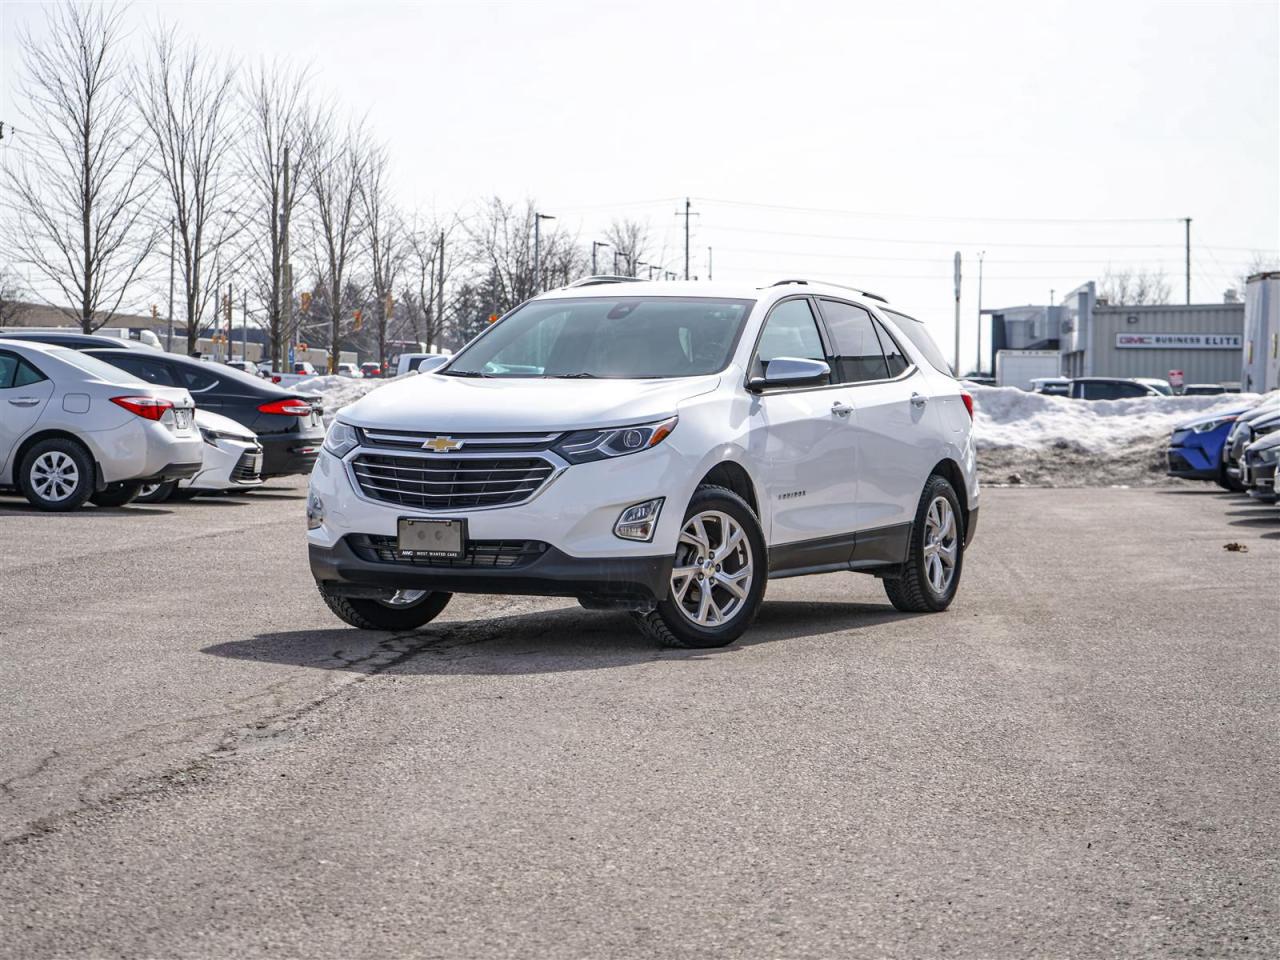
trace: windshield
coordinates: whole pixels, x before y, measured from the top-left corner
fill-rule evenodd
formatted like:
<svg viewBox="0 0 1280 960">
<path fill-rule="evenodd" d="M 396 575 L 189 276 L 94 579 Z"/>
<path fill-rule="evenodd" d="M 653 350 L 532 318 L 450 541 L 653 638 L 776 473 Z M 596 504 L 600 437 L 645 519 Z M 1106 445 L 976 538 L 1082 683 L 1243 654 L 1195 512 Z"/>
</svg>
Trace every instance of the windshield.
<svg viewBox="0 0 1280 960">
<path fill-rule="evenodd" d="M 704 298 L 634 297 L 537 300 L 518 308 L 477 339 L 442 372 L 450 376 L 600 378 L 637 379 L 688 377 L 715 373 L 727 366 L 754 301 Z"/>
</svg>

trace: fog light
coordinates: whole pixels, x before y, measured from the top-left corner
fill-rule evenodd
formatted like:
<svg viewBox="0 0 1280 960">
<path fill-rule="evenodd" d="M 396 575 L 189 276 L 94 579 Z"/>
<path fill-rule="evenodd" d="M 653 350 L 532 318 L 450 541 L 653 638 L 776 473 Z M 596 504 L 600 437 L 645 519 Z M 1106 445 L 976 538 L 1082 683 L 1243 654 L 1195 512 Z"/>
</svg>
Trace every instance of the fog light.
<svg viewBox="0 0 1280 960">
<path fill-rule="evenodd" d="M 324 509 L 323 504 L 319 497 L 313 492 L 309 492 L 306 509 L 307 525 L 307 530 L 312 530 L 320 528 L 323 524 L 324 518 Z"/>
<path fill-rule="evenodd" d="M 614 528 L 615 535 L 624 539 L 647 542 L 652 540 L 664 498 L 658 498 L 629 506 L 622 512 Z"/>
</svg>

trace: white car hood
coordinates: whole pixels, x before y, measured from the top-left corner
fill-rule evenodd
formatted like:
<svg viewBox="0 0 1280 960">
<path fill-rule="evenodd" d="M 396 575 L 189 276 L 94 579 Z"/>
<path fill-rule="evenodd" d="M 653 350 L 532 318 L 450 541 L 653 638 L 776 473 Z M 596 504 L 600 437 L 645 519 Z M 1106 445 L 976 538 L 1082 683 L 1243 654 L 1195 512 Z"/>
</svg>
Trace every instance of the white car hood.
<svg viewBox="0 0 1280 960">
<path fill-rule="evenodd" d="M 227 436 L 250 441 L 257 439 L 254 432 L 236 421 L 222 415 L 197 407 L 195 414 L 195 421 L 198 426 Z"/>
<path fill-rule="evenodd" d="M 637 380 L 605 379 L 464 378 L 428 374 L 409 377 L 376 389 L 340 411 L 339 419 L 359 427 L 450 433 L 472 433 L 562 431 L 643 423 L 674 415 L 680 402 L 714 390 L 721 380 L 719 375 L 689 378 Z"/>
</svg>

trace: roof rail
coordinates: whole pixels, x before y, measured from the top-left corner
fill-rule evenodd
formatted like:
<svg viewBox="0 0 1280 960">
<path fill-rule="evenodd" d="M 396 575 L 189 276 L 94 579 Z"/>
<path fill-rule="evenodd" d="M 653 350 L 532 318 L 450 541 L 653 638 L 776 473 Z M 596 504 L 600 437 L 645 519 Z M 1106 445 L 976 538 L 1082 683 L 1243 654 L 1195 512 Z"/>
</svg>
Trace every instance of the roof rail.
<svg viewBox="0 0 1280 960">
<path fill-rule="evenodd" d="M 592 275 L 567 284 L 566 289 L 614 283 L 648 282 L 643 278 L 615 275 Z"/>
<path fill-rule="evenodd" d="M 816 281 L 827 286 L 835 287 L 852 291 L 868 298 L 887 304 L 890 302 L 884 297 L 875 293 L 843 284 L 825 281 Z M 792 284 L 807 285 L 811 282 L 805 279 L 793 278 L 778 280 L 769 286 L 778 286 Z"/>
</svg>

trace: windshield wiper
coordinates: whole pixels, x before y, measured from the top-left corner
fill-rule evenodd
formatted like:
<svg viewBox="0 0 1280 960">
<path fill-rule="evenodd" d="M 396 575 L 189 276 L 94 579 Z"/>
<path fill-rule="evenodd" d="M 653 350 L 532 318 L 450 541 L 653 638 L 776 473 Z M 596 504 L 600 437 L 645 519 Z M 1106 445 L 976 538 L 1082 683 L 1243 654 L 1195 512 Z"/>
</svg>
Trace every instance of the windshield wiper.
<svg viewBox="0 0 1280 960">
<path fill-rule="evenodd" d="M 578 372 L 576 373 L 554 375 L 554 379 L 593 379 L 597 376 L 588 372 Z"/>
<path fill-rule="evenodd" d="M 492 375 L 480 371 L 452 370 L 445 370 L 440 374 L 445 376 L 477 378 L 488 378 Z"/>
</svg>

